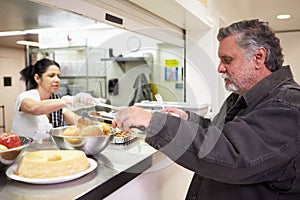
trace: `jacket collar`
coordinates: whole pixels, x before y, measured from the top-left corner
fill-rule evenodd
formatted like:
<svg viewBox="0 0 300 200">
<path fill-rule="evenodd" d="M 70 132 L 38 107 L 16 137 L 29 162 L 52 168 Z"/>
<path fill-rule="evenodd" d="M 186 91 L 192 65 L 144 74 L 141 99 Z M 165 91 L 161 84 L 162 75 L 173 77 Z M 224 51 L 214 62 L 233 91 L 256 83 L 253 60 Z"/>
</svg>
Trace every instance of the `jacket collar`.
<svg viewBox="0 0 300 200">
<path fill-rule="evenodd" d="M 257 100 L 264 97 L 267 94 L 273 89 L 279 86 L 285 82 L 289 80 L 293 79 L 293 75 L 291 71 L 290 66 L 283 66 L 278 70 L 274 72 L 259 82 L 243 95 L 247 105 L 248 105 Z"/>
</svg>

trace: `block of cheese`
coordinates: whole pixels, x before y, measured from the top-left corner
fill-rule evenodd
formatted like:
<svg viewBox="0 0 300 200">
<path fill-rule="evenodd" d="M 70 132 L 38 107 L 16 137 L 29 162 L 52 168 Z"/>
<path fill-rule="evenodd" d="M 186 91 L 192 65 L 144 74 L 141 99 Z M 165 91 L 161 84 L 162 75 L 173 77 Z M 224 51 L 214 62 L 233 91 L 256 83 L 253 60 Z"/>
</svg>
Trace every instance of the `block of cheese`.
<svg viewBox="0 0 300 200">
<path fill-rule="evenodd" d="M 89 168 L 89 164 L 86 156 L 84 152 L 79 150 L 39 150 L 41 151 L 30 152 L 22 156 L 22 157 L 15 172 L 15 174 L 21 177 L 28 178 L 51 178 L 67 176 L 79 173 Z"/>
</svg>

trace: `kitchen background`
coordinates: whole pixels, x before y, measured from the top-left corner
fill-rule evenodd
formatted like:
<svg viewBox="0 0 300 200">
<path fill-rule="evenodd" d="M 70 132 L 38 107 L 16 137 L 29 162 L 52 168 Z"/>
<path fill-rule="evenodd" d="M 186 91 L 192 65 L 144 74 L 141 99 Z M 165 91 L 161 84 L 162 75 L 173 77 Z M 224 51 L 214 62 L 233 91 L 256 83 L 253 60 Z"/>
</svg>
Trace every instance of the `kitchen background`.
<svg viewBox="0 0 300 200">
<path fill-rule="evenodd" d="M 285 64 L 291 64 L 297 80 L 299 80 L 300 69 L 296 67 L 298 61 L 297 56 L 299 52 L 299 29 L 294 21 L 298 19 L 294 9 L 299 1 L 290 0 L 289 11 L 293 13 L 293 19 L 284 23 L 272 21 L 273 12 L 278 12 L 288 6 L 279 1 L 273 2 L 274 9 L 269 9 L 269 15 L 257 8 L 247 1 L 237 2 L 233 0 L 229 2 L 202 1 L 202 6 L 195 1 L 185 5 L 175 1 L 169 0 L 165 3 L 179 14 L 172 18 L 154 6 L 137 0 L 120 2 L 116 1 L 110 2 L 112 8 L 102 5 L 104 11 L 91 12 L 89 7 L 82 9 L 84 1 L 76 0 L 71 6 L 66 2 L 58 2 L 45 0 L 37 1 L 1 0 L 3 11 L 0 16 L 7 19 L 1 26 L 1 31 L 10 31 L 39 30 L 34 33 L 26 32 L 22 35 L 0 37 L 0 68 L 1 72 L 0 85 L 1 94 L 0 105 L 4 105 L 6 112 L 0 118 L 5 127 L 9 131 L 13 114 L 13 103 L 19 93 L 25 89 L 18 72 L 28 64 L 29 57 L 33 62 L 46 54 L 58 61 L 62 67 L 62 86 L 59 91 L 62 95 L 67 94 L 73 94 L 79 91 L 86 91 L 114 105 L 119 106 L 129 105 L 134 98 L 136 91 L 133 87 L 135 81 L 140 79 L 140 74 L 145 74 L 153 92 L 159 92 L 163 97 L 165 101 L 178 102 L 186 102 L 192 108 L 199 107 L 202 114 L 207 112 L 210 117 L 217 111 L 220 104 L 227 94 L 215 69 L 218 63 L 216 54 L 217 48 L 215 36 L 218 27 L 229 23 L 240 18 L 247 18 L 254 15 L 271 22 L 281 40 L 285 55 Z M 122 26 L 106 20 L 101 19 L 107 12 L 128 15 Z M 38 48 L 16 44 L 16 40 L 23 40 L 38 41 L 41 46 Z M 129 9 L 134 6 L 131 2 L 141 6 L 129 12 L 124 13 L 111 9 Z M 237 16 L 230 15 L 232 3 L 241 9 L 236 10 Z M 182 9 L 179 5 L 186 9 L 186 22 L 182 21 Z M 172 22 L 164 21 L 155 15 L 156 13 Z M 147 12 L 144 8 L 150 9 L 151 13 Z M 117 81 L 116 91 L 113 86 Z M 262 4 L 270 6 L 267 1 Z M 198 8 L 197 12 L 191 8 Z M 190 17 L 201 18 L 196 20 Z M 146 23 L 145 27 L 139 24 Z M 143 15 L 138 13 L 143 10 Z M 177 20 L 177 25 L 172 24 Z"/>
<path fill-rule="evenodd" d="M 164 94 L 164 98 L 169 101 L 184 101 L 183 91 L 183 87 L 176 87 L 176 84 L 183 86 L 182 67 L 183 49 L 173 45 L 167 44 L 157 40 L 117 28 L 108 28 L 103 30 L 89 31 L 49 33 L 39 35 L 39 42 L 43 48 L 31 50 L 35 52 L 34 57 L 43 57 L 40 54 L 48 55 L 61 64 L 61 76 L 63 85 L 68 88 L 63 88 L 59 91 L 62 95 L 69 94 L 73 95 L 81 91 L 91 92 L 94 96 L 109 100 L 113 105 L 120 106 L 129 105 L 130 102 L 134 95 L 134 84 L 141 74 L 145 74 L 146 79 L 144 84 L 152 82 L 157 88 L 157 90 Z M 172 60 L 177 61 L 173 77 L 164 77 L 164 69 L 170 66 L 163 64 L 168 60 Z M 118 86 L 113 88 L 114 81 L 118 81 Z M 57 39 L 53 43 L 53 38 Z M 71 38 L 68 42 L 66 38 Z M 163 84 L 164 88 L 160 88 Z"/>
<path fill-rule="evenodd" d="M 24 68 L 30 59 L 34 61 L 44 55 L 54 58 L 62 65 L 62 86 L 59 91 L 63 94 L 72 94 L 78 91 L 87 91 L 98 97 L 108 100 L 115 106 L 128 105 L 133 98 L 135 90 L 133 86 L 139 75 L 145 73 L 148 83 L 155 83 L 156 88 L 166 101 L 186 102 L 194 106 L 202 106 L 207 108 L 208 116 L 213 116 L 228 93 L 224 90 L 223 83 L 216 71 L 218 63 L 216 33 L 219 27 L 240 19 L 251 18 L 259 18 L 270 22 L 271 26 L 276 30 L 283 46 L 285 57 L 285 64 L 290 64 L 295 75 L 296 80 L 300 83 L 300 72 L 298 56 L 300 52 L 299 1 L 295 0 L 282 1 L 278 0 L 204 0 L 200 1 L 196 0 L 183 1 L 177 0 L 154 0 L 150 1 L 138 0 L 111 0 L 108 5 L 104 0 L 36 0 L 32 1 L 24 0 L 0 0 L 1 10 L 0 31 L 20 31 L 53 27 L 60 28 L 56 30 L 48 29 L 44 33 L 41 29 L 39 34 L 28 32 L 24 35 L 20 35 L 0 37 L 0 105 L 5 105 L 5 118 L 0 114 L 0 124 L 4 122 L 6 130 L 10 130 L 14 103 L 18 94 L 25 90 L 25 84 L 20 79 L 19 71 Z M 132 198 L 132 194 L 141 199 L 183 199 L 192 174 L 191 172 L 173 164 L 153 172 L 144 174 L 115 193 L 111 195 L 110 199 L 119 199 L 121 195 L 125 199 Z M 24 40 L 37 41 L 41 44 L 40 48 L 24 46 L 16 44 L 16 40 Z M 293 14 L 292 20 L 275 21 L 275 14 L 287 11 Z M 113 23 L 105 19 L 107 12 L 123 20 L 122 24 Z M 118 89 L 109 86 L 115 83 L 118 79 Z M 106 23 L 95 29 L 94 25 L 100 25 L 99 21 Z"/>
<path fill-rule="evenodd" d="M 161 32 L 156 27 L 149 28 L 135 32 L 107 24 L 100 23 L 56 8 L 49 7 L 30 1 L 7 0 L 1 2 L 6 11 L 15 9 L 4 14 L 8 15 L 16 11 L 22 21 L 26 24 L 34 20 L 34 16 L 38 17 L 39 23 L 52 24 L 62 24 L 59 28 L 38 29 L 34 27 L 37 33 L 33 34 L 27 34 L 24 39 L 38 42 L 38 48 L 33 45 L 18 46 L 12 45 L 5 47 L 7 41 L 2 40 L 3 44 L 1 49 L 2 53 L 0 58 L 2 79 L 1 90 L 1 96 L 0 105 L 4 105 L 6 111 L 2 120 L 6 130 L 10 130 L 13 116 L 13 108 L 15 100 L 18 94 L 25 90 L 24 82 L 20 80 L 19 71 L 26 66 L 34 63 L 43 57 L 48 57 L 57 61 L 61 66 L 61 86 L 58 92 L 62 95 L 73 95 L 79 92 L 88 92 L 106 102 L 115 106 L 124 106 L 131 105 L 142 100 L 155 101 L 155 94 L 160 93 L 166 102 L 182 103 L 186 101 L 186 88 L 191 87 L 185 79 L 184 46 L 183 42 L 175 44 L 141 34 L 139 32 Z M 201 101 L 190 100 L 185 106 L 203 115 L 209 110 L 211 95 L 202 73 L 195 69 L 194 73 L 199 74 L 197 84 L 202 89 Z M 149 85 L 150 98 L 146 91 L 141 89 L 141 85 Z M 78 25 L 73 22 L 69 24 L 70 18 L 79 21 Z M 12 84 L 3 84 L 9 79 Z M 19 27 L 25 26 L 19 23 Z M 10 35 L 5 38 L 11 39 Z"/>
</svg>

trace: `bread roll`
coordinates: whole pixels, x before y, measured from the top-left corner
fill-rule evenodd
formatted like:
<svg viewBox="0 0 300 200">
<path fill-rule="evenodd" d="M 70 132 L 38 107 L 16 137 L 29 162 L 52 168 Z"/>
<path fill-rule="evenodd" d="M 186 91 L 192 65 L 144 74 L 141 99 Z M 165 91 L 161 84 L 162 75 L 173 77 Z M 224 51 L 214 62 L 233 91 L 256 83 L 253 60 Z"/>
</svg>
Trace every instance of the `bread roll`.
<svg viewBox="0 0 300 200">
<path fill-rule="evenodd" d="M 102 128 L 102 132 L 106 135 L 110 135 L 112 132 L 110 128 L 111 127 L 105 126 L 100 127 Z"/>
<path fill-rule="evenodd" d="M 68 137 L 64 138 L 65 142 L 68 143 L 68 144 L 76 147 L 76 146 L 80 146 L 82 144 L 82 140 L 79 138 L 67 138 L 70 137 L 75 136 L 79 136 L 80 130 L 78 127 L 69 127 L 65 129 L 61 134 L 61 136 L 66 136 Z"/>
<path fill-rule="evenodd" d="M 77 121 L 77 122 L 76 126 L 80 129 L 82 129 L 86 127 L 94 125 L 94 122 L 91 120 L 85 120 L 84 118 L 80 117 Z"/>
<path fill-rule="evenodd" d="M 95 125 L 91 126 L 89 126 L 82 129 L 81 128 L 80 135 L 85 136 L 99 136 L 104 135 L 104 134 L 99 126 Z"/>
<path fill-rule="evenodd" d="M 80 130 L 78 127 L 72 127 L 74 126 L 70 127 L 69 127 L 64 130 L 61 134 L 63 136 L 79 136 Z"/>
</svg>

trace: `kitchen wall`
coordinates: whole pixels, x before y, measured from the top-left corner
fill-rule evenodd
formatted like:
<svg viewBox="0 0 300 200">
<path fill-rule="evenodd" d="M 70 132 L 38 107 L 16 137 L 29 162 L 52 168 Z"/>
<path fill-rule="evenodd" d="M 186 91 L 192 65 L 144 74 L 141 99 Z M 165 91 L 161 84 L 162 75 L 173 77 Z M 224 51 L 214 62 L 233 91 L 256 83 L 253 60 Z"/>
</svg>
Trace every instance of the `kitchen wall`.
<svg viewBox="0 0 300 200">
<path fill-rule="evenodd" d="M 253 16 L 253 12 L 256 12 L 255 8 L 256 4 L 251 1 L 228 0 L 224 1 L 214 0 L 209 0 L 209 4 L 217 14 L 219 16 L 219 20 L 220 26 L 226 26 L 236 21 L 252 18 L 254 17 L 249 17 L 249 15 Z M 300 53 L 300 39 L 299 41 L 300 35 L 300 31 L 293 32 L 281 32 L 276 34 L 280 41 L 283 51 L 285 62 L 284 60 L 284 65 L 290 65 L 295 77 L 295 80 L 300 84 L 300 71 L 299 64 L 300 66 L 300 61 L 298 57 Z M 234 12 L 232 12 L 233 8 L 232 5 L 235 5 Z M 225 95 L 229 93 L 225 91 Z M 263 20 L 265 19 L 260 19 Z"/>
<path fill-rule="evenodd" d="M 299 41 L 300 35 L 300 31 L 296 31 L 298 32 L 289 32 L 277 33 L 278 38 L 279 37 L 283 51 L 285 61 L 284 62 L 285 65 L 290 65 L 295 77 L 295 79 L 299 84 L 300 82 L 300 62 L 299 58 L 300 52 L 300 39 Z"/>
<path fill-rule="evenodd" d="M 77 86 L 84 90 L 88 90 L 98 97 L 106 98 L 111 101 L 113 105 L 118 106 L 129 105 L 134 95 L 134 84 L 138 76 L 143 73 L 147 76 L 149 83 L 153 83 L 166 101 L 175 101 L 184 102 L 183 71 L 183 56 L 184 52 L 182 47 L 165 43 L 159 40 L 121 29 L 117 28 L 109 28 L 100 30 L 48 32 L 39 34 L 39 39 L 42 51 L 55 51 L 55 60 L 61 64 L 61 72 L 62 82 L 67 84 L 73 87 Z M 177 61 L 177 75 L 177 80 L 170 80 L 165 78 L 165 68 L 170 69 L 175 66 L 166 67 L 165 60 L 173 60 Z M 119 83 L 118 94 L 108 93 L 108 81 L 111 79 L 118 79 Z M 132 60 L 122 63 L 115 62 L 110 58 L 109 49 L 112 49 L 113 56 L 117 57 L 119 56 L 132 59 Z M 88 88 L 84 75 L 88 73 Z M 79 47 L 83 47 L 74 52 L 72 47 Z M 133 60 L 142 57 L 146 58 L 143 60 Z M 71 42 L 66 39 L 71 37 Z M 87 50 L 83 49 L 86 45 Z M 88 72 L 86 72 L 86 68 L 88 68 Z"/>
<path fill-rule="evenodd" d="M 19 72 L 25 67 L 25 51 L 22 49 L 0 47 L 0 105 L 5 105 L 5 121 L 6 131 L 11 131 L 11 124 L 13 116 L 13 110 L 15 101 L 20 91 L 25 90 L 25 85 L 23 81 L 20 81 L 20 76 Z M 4 83 L 4 78 L 11 79 L 11 85 L 5 86 Z M 3 121 L 2 117 L 2 113 L 0 113 L 0 125 L 2 125 Z M 0 133 L 4 130 L 0 129 Z"/>
</svg>

